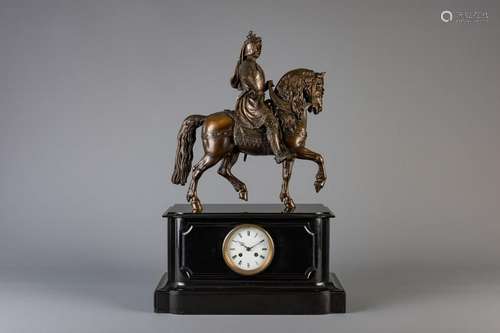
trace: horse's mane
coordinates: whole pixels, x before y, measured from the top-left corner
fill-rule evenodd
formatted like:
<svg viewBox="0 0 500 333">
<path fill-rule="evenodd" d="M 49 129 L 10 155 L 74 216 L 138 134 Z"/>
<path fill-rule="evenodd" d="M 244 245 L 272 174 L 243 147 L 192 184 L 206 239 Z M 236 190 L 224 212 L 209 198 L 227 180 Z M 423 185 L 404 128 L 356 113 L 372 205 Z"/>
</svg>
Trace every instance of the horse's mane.
<svg viewBox="0 0 500 333">
<path fill-rule="evenodd" d="M 292 112 L 286 112 L 282 110 L 278 111 L 277 115 L 281 123 L 283 129 L 294 132 L 296 121 L 301 119 L 305 105 L 304 88 L 308 88 L 314 81 L 316 73 L 310 69 L 298 68 L 300 69 L 295 69 L 288 72 L 283 75 L 276 86 L 276 92 L 281 98 L 289 103 L 293 103 Z"/>
<path fill-rule="evenodd" d="M 295 69 L 288 72 L 283 75 L 276 86 L 276 88 L 282 97 L 285 98 L 289 97 L 291 93 L 297 93 L 302 91 L 304 87 L 312 83 L 316 73 L 312 70 L 301 68 Z"/>
</svg>

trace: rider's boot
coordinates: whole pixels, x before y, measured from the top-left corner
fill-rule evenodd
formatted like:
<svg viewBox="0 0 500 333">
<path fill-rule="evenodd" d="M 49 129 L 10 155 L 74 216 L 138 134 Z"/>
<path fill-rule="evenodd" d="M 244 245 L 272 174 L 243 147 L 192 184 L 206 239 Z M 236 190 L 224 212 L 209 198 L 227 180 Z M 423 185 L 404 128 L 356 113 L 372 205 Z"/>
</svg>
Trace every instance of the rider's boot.
<svg viewBox="0 0 500 333">
<path fill-rule="evenodd" d="M 288 150 L 286 146 L 282 143 L 280 130 L 278 124 L 278 120 L 270 118 L 266 123 L 266 132 L 268 141 L 275 156 L 276 163 L 280 163 L 287 159 L 291 159 L 296 156 Z"/>
</svg>

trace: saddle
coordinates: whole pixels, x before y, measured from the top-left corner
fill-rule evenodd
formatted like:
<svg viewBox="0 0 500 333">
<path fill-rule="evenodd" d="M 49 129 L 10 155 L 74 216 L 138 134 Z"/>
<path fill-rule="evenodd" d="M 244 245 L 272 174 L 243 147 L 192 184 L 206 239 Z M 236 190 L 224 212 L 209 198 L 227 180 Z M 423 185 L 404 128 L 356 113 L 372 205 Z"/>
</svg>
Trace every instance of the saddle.
<svg viewBox="0 0 500 333">
<path fill-rule="evenodd" d="M 236 145 L 238 146 L 247 148 L 249 150 L 254 150 L 256 151 L 264 149 L 263 154 L 272 154 L 272 151 L 268 142 L 266 134 L 266 131 L 264 127 L 256 128 L 250 128 L 243 125 L 237 118 L 234 111 L 230 110 L 225 110 L 225 113 L 232 118 L 234 123 L 233 130 L 233 139 Z"/>
<path fill-rule="evenodd" d="M 256 149 L 257 148 L 266 147 L 270 147 L 266 135 L 265 128 L 261 127 L 262 128 L 248 128 L 242 125 L 236 121 L 234 128 L 233 135 L 236 145 L 243 147 L 247 147 Z M 268 152 L 271 152 L 270 148 Z"/>
</svg>

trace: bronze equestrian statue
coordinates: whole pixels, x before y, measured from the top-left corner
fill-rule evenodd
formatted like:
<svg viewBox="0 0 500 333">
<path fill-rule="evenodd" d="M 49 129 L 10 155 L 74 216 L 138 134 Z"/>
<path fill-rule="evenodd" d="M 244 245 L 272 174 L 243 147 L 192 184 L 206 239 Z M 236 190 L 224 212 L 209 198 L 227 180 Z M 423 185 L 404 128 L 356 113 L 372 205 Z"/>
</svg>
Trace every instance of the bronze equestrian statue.
<svg viewBox="0 0 500 333">
<path fill-rule="evenodd" d="M 301 68 L 287 72 L 274 88 L 272 80 L 266 82 L 263 70 L 255 61 L 261 54 L 262 43 L 260 38 L 250 32 L 243 44 L 238 62 L 231 80 L 231 86 L 242 91 L 237 101 L 235 111 L 226 110 L 208 115 L 190 115 L 183 121 L 179 133 L 174 172 L 171 179 L 174 184 L 185 185 L 190 171 L 193 157 L 193 148 L 196 138 L 196 129 L 202 125 L 202 140 L 205 154 L 192 170 L 192 177 L 186 198 L 191 204 L 193 212 L 201 212 L 203 208 L 197 193 L 198 180 L 205 171 L 221 161 L 218 173 L 229 181 L 239 194 L 239 198 L 246 201 L 248 197 L 246 185 L 231 173 L 231 169 L 238 159 L 240 153 L 251 155 L 274 155 L 277 162 L 282 164 L 282 175 L 283 181 L 280 196 L 286 211 L 293 211 L 295 205 L 288 191 L 288 186 L 295 158 L 314 161 L 319 167 L 313 184 L 317 193 L 322 189 L 326 180 L 324 161 L 321 155 L 305 147 L 307 120 L 307 112 L 318 114 L 323 110 L 324 74 Z M 265 90 L 269 91 L 270 99 L 265 99 Z"/>
</svg>

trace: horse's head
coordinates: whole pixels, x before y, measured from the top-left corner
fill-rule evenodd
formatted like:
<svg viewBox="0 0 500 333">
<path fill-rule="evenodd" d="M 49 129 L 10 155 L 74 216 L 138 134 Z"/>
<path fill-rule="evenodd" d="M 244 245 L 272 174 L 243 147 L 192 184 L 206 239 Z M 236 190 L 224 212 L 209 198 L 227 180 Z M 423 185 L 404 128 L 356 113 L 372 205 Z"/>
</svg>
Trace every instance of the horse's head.
<svg viewBox="0 0 500 333">
<path fill-rule="evenodd" d="M 308 111 L 317 114 L 321 112 L 323 108 L 324 83 L 324 78 L 325 72 L 317 73 L 315 72 L 311 79 L 306 85 L 304 92 L 304 96 L 306 101 L 309 105 L 308 107 Z"/>
<path fill-rule="evenodd" d="M 276 87 L 278 95 L 270 88 L 270 95 L 272 100 L 278 109 L 292 111 L 300 120 L 307 107 L 307 111 L 317 114 L 321 112 L 323 108 L 324 82 L 324 72 L 319 73 L 308 69 L 300 68 L 288 72 L 281 78 Z"/>
</svg>

